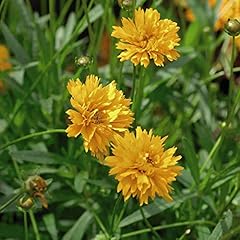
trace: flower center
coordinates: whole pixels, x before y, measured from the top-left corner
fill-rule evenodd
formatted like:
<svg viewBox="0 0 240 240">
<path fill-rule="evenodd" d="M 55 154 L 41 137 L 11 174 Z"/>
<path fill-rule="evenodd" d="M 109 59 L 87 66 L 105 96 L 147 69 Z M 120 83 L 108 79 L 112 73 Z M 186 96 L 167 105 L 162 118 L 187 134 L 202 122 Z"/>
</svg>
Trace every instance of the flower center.
<svg viewBox="0 0 240 240">
<path fill-rule="evenodd" d="M 92 120 L 91 118 L 92 123 L 97 124 L 103 123 L 103 114 L 100 112 L 96 112 L 92 118 Z"/>
<path fill-rule="evenodd" d="M 151 158 L 149 153 L 145 153 L 144 158 L 145 161 L 153 166 L 155 165 L 155 163 L 153 159 Z"/>
</svg>

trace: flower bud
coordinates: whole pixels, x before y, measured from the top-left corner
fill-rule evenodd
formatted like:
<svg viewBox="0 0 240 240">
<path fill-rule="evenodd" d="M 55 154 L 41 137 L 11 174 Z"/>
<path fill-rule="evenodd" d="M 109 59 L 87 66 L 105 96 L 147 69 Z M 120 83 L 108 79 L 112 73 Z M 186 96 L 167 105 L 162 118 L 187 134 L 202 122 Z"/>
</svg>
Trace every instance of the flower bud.
<svg viewBox="0 0 240 240">
<path fill-rule="evenodd" d="M 80 66 L 85 67 L 90 64 L 92 63 L 92 59 L 88 56 L 82 56 L 78 58 L 76 56 L 75 61 L 75 63 Z"/>
<path fill-rule="evenodd" d="M 19 200 L 18 205 L 24 210 L 28 210 L 33 207 L 34 203 L 34 201 L 32 197 L 27 196 L 27 198 L 25 195 L 23 198 L 22 196 Z"/>
<path fill-rule="evenodd" d="M 240 22 L 236 19 L 228 19 L 227 23 L 225 25 L 225 31 L 231 36 L 235 36 L 239 35 L 240 31 Z"/>
<path fill-rule="evenodd" d="M 120 7 L 126 10 L 128 10 L 132 8 L 133 4 L 133 0 L 118 0 L 118 3 Z"/>
</svg>

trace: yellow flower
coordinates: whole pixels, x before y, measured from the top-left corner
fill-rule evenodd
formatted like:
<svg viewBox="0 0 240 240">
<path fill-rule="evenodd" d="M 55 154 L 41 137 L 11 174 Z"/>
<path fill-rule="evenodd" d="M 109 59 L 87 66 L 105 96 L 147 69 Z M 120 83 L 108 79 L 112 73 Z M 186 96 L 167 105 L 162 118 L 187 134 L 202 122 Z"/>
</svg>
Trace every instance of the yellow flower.
<svg viewBox="0 0 240 240">
<path fill-rule="evenodd" d="M 167 137 L 154 136 L 151 129 L 148 134 L 147 130 L 142 130 L 141 127 L 137 127 L 136 132 L 136 137 L 134 134 L 127 131 L 124 136 L 117 136 L 114 142 L 112 151 L 113 155 L 106 158 L 104 163 L 111 168 L 109 174 L 112 175 L 116 175 L 116 179 L 119 181 L 117 189 L 117 192 L 123 191 L 122 192 L 125 201 L 130 198 L 130 196 L 139 198 L 140 205 L 147 204 L 149 197 L 153 199 L 157 195 L 162 197 L 168 201 L 173 200 L 169 194 L 172 190 L 171 183 L 176 180 L 176 177 L 183 168 L 180 166 L 176 166 L 177 162 L 181 159 L 181 156 L 174 156 L 177 147 L 173 147 L 168 149 L 164 149 L 164 142 Z"/>
<path fill-rule="evenodd" d="M 179 54 L 174 48 L 179 45 L 180 38 L 177 33 L 179 29 L 176 23 L 168 19 L 160 20 L 160 13 L 152 8 L 144 10 L 140 8 L 137 10 L 135 10 L 135 15 L 134 20 L 127 18 L 122 18 L 122 27 L 114 26 L 111 36 L 112 36 L 121 40 L 117 44 L 117 49 L 123 50 L 118 57 L 119 57 L 121 62 L 123 61 L 130 60 L 135 66 L 139 64 L 143 65 L 146 68 L 149 64 L 152 58 L 157 66 L 163 66 L 166 57 L 170 61 L 176 60 L 179 56 Z"/>
<path fill-rule="evenodd" d="M 8 70 L 12 68 L 12 64 L 9 61 L 10 56 L 9 53 L 8 49 L 4 46 L 6 45 L 1 45 L 0 43 L 0 71 L 4 71 Z"/>
<path fill-rule="evenodd" d="M 240 17 L 240 0 L 221 0 L 220 5 L 218 11 L 216 15 L 216 19 L 214 27 L 215 31 L 222 30 L 228 19 L 239 19 Z M 184 6 L 186 9 L 186 18 L 190 21 L 194 21 L 195 19 L 195 17 L 193 11 L 189 8 L 188 7 L 186 1 L 184 1 Z M 204 1 L 208 1 L 209 6 L 212 8 L 216 7 L 217 1 L 215 0 L 206 0 Z M 176 0 L 175 0 L 176 4 L 181 5 L 181 2 Z"/>
<path fill-rule="evenodd" d="M 68 83 L 67 88 L 72 97 L 70 101 L 75 110 L 70 109 L 66 112 L 69 116 L 71 123 L 66 130 L 68 137 L 76 137 L 81 134 L 83 138 L 84 142 L 85 151 L 90 150 L 93 156 L 95 156 L 101 160 L 109 153 L 109 146 L 115 135 L 122 133 L 128 129 L 133 121 L 133 114 L 129 107 L 131 103 L 129 99 L 125 99 L 123 92 L 116 89 L 116 84 L 114 81 L 106 86 L 101 86 L 99 77 L 92 75 L 87 76 L 85 84 L 81 83 L 80 79 L 74 80 L 70 80 Z"/>
<path fill-rule="evenodd" d="M 228 20 L 229 19 L 239 19 L 240 17 L 240 0 L 222 0 L 219 11 L 218 11 L 217 15 L 217 19 L 215 23 L 215 29 L 216 31 L 224 28 L 224 26 Z"/>
</svg>

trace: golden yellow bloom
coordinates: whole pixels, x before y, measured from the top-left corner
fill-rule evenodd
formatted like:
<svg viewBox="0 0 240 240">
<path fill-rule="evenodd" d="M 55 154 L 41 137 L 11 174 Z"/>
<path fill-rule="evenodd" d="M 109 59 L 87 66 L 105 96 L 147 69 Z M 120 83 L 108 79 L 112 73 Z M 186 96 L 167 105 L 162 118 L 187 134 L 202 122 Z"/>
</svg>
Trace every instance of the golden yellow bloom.
<svg viewBox="0 0 240 240">
<path fill-rule="evenodd" d="M 116 179 L 119 181 L 117 189 L 117 192 L 123 191 L 122 192 L 125 201 L 130 198 L 130 196 L 139 198 L 140 205 L 147 204 L 149 197 L 153 199 L 157 194 L 168 201 L 173 200 L 169 194 L 172 190 L 171 183 L 176 180 L 176 177 L 183 168 L 180 166 L 176 166 L 177 162 L 181 159 L 181 156 L 174 156 L 177 147 L 173 147 L 166 150 L 164 148 L 164 142 L 167 137 L 154 136 L 151 129 L 148 134 L 147 130 L 142 130 L 141 127 L 137 127 L 136 132 L 136 137 L 134 134 L 127 131 L 124 136 L 117 136 L 114 142 L 112 151 L 113 155 L 106 158 L 104 163 L 111 168 L 109 175 L 116 175 Z"/>
<path fill-rule="evenodd" d="M 6 45 L 1 45 L 0 43 L 0 71 L 4 71 L 8 70 L 12 68 L 12 64 L 9 61 L 10 56 L 9 53 L 8 49 L 4 46 Z"/>
<path fill-rule="evenodd" d="M 229 19 L 240 19 L 240 0 L 222 0 L 219 11 L 218 11 L 217 15 L 217 19 L 215 23 L 215 30 L 219 30 L 224 28 L 224 26 L 228 20 Z"/>
<path fill-rule="evenodd" d="M 129 18 L 122 18 L 122 27 L 114 26 L 111 36 L 112 36 L 121 40 L 117 44 L 117 49 L 123 50 L 118 57 L 120 58 L 120 61 L 130 60 L 135 66 L 139 64 L 143 65 L 146 68 L 149 64 L 152 58 L 157 66 L 163 66 L 166 57 L 170 61 L 176 60 L 179 56 L 179 54 L 174 48 L 179 45 L 180 38 L 177 33 L 179 29 L 176 23 L 168 19 L 160 20 L 160 13 L 152 8 L 144 10 L 140 8 L 137 10 L 135 10 L 135 15 L 133 20 Z"/>
<path fill-rule="evenodd" d="M 219 9 L 218 10 L 214 27 L 215 31 L 222 30 L 228 19 L 239 19 L 240 17 L 240 0 L 221 0 Z M 184 2 L 184 6 L 186 9 L 186 18 L 190 21 L 194 21 L 195 19 L 195 17 L 193 12 L 189 7 L 188 9 L 187 4 L 185 0 Z M 204 1 L 208 1 L 209 6 L 213 8 L 214 7 L 216 6 L 217 2 L 216 0 L 206 0 Z M 175 0 L 176 4 L 181 5 L 183 5 L 180 0 Z"/>
<path fill-rule="evenodd" d="M 122 133 L 128 129 L 133 121 L 133 114 L 129 107 L 131 103 L 129 99 L 125 99 L 123 92 L 116 89 L 116 84 L 114 81 L 106 86 L 101 86 L 99 77 L 92 75 L 87 76 L 85 84 L 81 83 L 80 79 L 74 80 L 70 80 L 68 83 L 67 88 L 72 97 L 70 101 L 75 110 L 70 109 L 66 112 L 69 116 L 71 123 L 66 130 L 68 137 L 76 137 L 81 134 L 83 138 L 84 142 L 85 151 L 90 150 L 92 154 L 101 160 L 109 153 L 109 146 L 115 135 Z"/>
</svg>

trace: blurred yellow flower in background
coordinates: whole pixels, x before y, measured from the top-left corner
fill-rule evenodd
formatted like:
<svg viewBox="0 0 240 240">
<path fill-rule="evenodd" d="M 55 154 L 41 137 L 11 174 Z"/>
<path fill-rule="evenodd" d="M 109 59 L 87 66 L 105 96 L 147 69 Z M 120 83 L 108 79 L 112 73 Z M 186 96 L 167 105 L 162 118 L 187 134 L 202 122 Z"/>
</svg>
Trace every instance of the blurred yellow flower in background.
<svg viewBox="0 0 240 240">
<path fill-rule="evenodd" d="M 12 64 L 9 62 L 10 56 L 8 48 L 4 45 L 0 44 L 0 71 L 4 71 L 8 70 L 12 68 Z"/>
<path fill-rule="evenodd" d="M 12 65 L 9 60 L 10 60 L 10 56 L 8 48 L 4 45 L 0 44 L 0 72 L 6 71 L 11 69 L 12 67 Z M 6 89 L 6 87 L 3 81 L 3 80 L 0 79 L 0 93 L 3 93 Z"/>
<path fill-rule="evenodd" d="M 81 83 L 80 79 L 74 80 L 70 80 L 67 85 L 67 89 L 71 95 L 71 104 L 75 110 L 70 109 L 66 112 L 69 116 L 71 123 L 66 130 L 68 137 L 76 137 L 81 134 L 83 138 L 84 142 L 85 151 L 90 150 L 93 156 L 96 156 L 98 159 L 103 160 L 104 156 L 108 155 L 109 151 L 109 146 L 115 135 L 122 133 L 128 129 L 133 121 L 133 114 L 129 107 L 131 103 L 130 99 L 126 99 L 123 94 L 123 92 L 116 89 L 116 84 L 114 81 L 104 87 L 101 83 L 100 85 L 100 79 L 96 76 L 90 75 L 86 77 L 86 83 Z"/>
<path fill-rule="evenodd" d="M 119 57 L 121 62 L 123 61 L 130 60 L 135 66 L 139 64 L 143 65 L 146 68 L 149 64 L 152 58 L 156 66 L 163 66 L 166 58 L 170 61 L 176 60 L 179 56 L 179 54 L 174 48 L 179 45 L 180 38 L 177 33 L 179 29 L 176 23 L 168 19 L 160 20 L 160 13 L 152 8 L 144 10 L 140 8 L 135 10 L 134 20 L 128 18 L 122 18 L 122 27 L 118 26 L 113 26 L 113 31 L 111 35 L 112 36 L 119 39 L 119 41 L 116 45 L 118 49 L 123 50 L 118 57 Z"/>
<path fill-rule="evenodd" d="M 222 0 L 220 6 L 220 7 L 217 13 L 217 19 L 215 23 L 215 30 L 219 30 L 224 28 L 224 26 L 228 20 L 229 19 L 240 19 L 240 0 Z"/>
<path fill-rule="evenodd" d="M 113 144 L 113 148 L 112 150 L 113 156 L 106 157 L 104 163 L 111 168 L 109 174 L 112 175 L 116 175 L 116 179 L 119 181 L 117 191 L 118 192 L 122 191 L 125 201 L 131 197 L 129 196 L 135 197 L 139 200 L 140 205 L 147 204 L 149 197 L 153 199 L 157 195 L 162 197 L 168 201 L 172 200 L 171 196 L 169 195 L 172 190 L 171 183 L 176 180 L 176 177 L 184 167 L 176 166 L 177 162 L 181 159 L 181 156 L 174 156 L 177 148 L 173 147 L 168 149 L 164 149 L 164 142 L 167 137 L 154 136 L 151 129 L 148 134 L 147 130 L 142 130 L 141 127 L 136 127 L 136 137 L 134 134 L 127 131 L 124 136 L 117 136 Z"/>
</svg>

